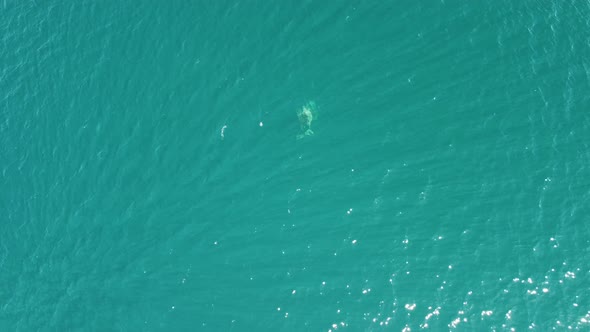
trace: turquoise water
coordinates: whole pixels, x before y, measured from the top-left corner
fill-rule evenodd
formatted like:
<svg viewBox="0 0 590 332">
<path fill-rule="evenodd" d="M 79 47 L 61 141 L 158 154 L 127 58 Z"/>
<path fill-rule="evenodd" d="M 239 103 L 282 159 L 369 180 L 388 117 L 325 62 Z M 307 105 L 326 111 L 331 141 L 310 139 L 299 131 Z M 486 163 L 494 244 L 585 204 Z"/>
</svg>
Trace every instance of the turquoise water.
<svg viewBox="0 0 590 332">
<path fill-rule="evenodd" d="M 170 1 L 7 1 L 0 4 L 0 224 L 0 331 L 509 331 L 590 330 L 590 115 L 590 19 L 590 4 L 586 1 Z M 303 136 L 298 112 L 313 101 L 312 135 Z"/>
</svg>

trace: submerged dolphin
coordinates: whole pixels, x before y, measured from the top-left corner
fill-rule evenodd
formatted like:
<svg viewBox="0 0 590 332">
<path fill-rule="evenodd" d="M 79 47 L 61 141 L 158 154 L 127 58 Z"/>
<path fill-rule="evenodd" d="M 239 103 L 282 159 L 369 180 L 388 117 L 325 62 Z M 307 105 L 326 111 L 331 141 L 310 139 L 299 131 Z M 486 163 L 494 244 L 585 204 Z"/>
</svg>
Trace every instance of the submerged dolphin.
<svg viewBox="0 0 590 332">
<path fill-rule="evenodd" d="M 301 139 L 303 137 L 312 135 L 315 133 L 311 129 L 311 124 L 314 118 L 315 104 L 314 102 L 309 102 L 308 104 L 304 105 L 301 109 L 297 111 L 297 115 L 300 125 L 301 133 L 297 135 L 297 139 Z"/>
</svg>

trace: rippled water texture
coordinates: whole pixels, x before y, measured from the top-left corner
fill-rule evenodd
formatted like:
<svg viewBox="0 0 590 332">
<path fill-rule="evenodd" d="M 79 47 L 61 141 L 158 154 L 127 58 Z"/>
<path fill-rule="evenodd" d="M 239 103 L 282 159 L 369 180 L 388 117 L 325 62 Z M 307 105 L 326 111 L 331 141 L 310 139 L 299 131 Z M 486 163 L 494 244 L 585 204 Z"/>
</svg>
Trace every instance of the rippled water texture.
<svg viewBox="0 0 590 332">
<path fill-rule="evenodd" d="M 588 1 L 184 1 L 5 1 L 0 4 L 0 331 L 507 331 L 590 330 L 590 311 L 590 177 L 589 58 L 590 5 Z M 311 115 L 301 111 L 312 102 Z"/>
</svg>

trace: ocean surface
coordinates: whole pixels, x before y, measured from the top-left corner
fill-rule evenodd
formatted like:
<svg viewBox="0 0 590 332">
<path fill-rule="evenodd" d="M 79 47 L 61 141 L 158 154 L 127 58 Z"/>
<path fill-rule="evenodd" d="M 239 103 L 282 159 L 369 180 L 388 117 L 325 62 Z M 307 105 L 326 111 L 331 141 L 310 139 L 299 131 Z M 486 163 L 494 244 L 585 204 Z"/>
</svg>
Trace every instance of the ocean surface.
<svg viewBox="0 0 590 332">
<path fill-rule="evenodd" d="M 254 1 L 107 1 L 4 0 L 0 6 L 0 331 L 590 331 L 590 2 L 581 0 L 383 1 Z"/>
</svg>

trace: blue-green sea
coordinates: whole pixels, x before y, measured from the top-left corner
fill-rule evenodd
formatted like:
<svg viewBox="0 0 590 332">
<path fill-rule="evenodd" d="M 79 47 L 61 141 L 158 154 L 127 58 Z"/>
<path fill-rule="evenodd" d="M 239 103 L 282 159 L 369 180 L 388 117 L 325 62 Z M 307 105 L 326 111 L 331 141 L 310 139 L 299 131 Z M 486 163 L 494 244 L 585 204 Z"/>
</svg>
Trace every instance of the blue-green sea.
<svg viewBox="0 0 590 332">
<path fill-rule="evenodd" d="M 590 331 L 590 2 L 586 0 L 436 0 L 317 0 L 129 1 L 5 0 L 0 3 L 0 331 L 550 331 Z"/>
</svg>

